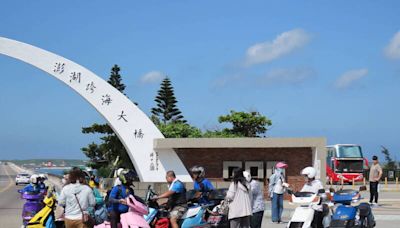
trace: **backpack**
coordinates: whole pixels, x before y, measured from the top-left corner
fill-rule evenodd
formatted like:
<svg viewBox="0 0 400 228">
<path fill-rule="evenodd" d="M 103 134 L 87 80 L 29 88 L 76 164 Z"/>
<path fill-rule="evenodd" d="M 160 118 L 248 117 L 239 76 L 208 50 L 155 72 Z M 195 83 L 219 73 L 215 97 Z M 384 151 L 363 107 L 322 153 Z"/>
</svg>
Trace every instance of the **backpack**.
<svg viewBox="0 0 400 228">
<path fill-rule="evenodd" d="M 94 215 L 95 225 L 103 224 L 102 223 L 107 220 L 108 216 L 108 212 L 106 207 L 103 204 L 103 206 L 96 208 L 95 213 L 94 211 Z"/>
</svg>

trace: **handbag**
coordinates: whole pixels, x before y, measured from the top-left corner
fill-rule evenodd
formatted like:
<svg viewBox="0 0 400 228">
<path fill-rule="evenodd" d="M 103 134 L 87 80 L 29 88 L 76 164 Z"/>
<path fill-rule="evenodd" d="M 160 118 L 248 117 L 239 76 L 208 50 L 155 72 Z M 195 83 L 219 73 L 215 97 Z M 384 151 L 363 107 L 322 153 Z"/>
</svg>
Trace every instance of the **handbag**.
<svg viewBox="0 0 400 228">
<path fill-rule="evenodd" d="M 223 200 L 223 202 L 222 200 L 219 208 L 218 211 L 219 214 L 224 215 L 228 215 L 229 211 L 229 202 L 227 200 Z"/>
<path fill-rule="evenodd" d="M 83 211 L 78 199 L 76 195 L 77 194 L 74 194 L 75 198 L 76 198 L 77 202 L 82 214 L 82 221 L 86 226 L 90 227 L 94 227 L 95 223 L 95 220 L 88 214 Z"/>
</svg>

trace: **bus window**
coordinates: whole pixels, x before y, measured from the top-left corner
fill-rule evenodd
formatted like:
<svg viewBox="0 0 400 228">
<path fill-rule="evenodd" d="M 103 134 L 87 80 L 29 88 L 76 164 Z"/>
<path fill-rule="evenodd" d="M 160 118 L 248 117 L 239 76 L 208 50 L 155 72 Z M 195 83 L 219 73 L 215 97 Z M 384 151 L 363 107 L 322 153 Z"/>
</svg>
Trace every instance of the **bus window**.
<svg viewBox="0 0 400 228">
<path fill-rule="evenodd" d="M 340 158 L 362 158 L 363 156 L 361 150 L 362 149 L 358 146 L 341 146 L 339 147 L 338 156 Z"/>
</svg>

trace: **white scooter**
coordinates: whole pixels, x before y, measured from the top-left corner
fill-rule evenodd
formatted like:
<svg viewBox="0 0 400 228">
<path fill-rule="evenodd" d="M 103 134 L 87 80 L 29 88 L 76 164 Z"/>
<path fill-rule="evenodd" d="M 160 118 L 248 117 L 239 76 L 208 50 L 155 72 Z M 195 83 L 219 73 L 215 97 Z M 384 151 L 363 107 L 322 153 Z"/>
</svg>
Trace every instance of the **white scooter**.
<svg viewBox="0 0 400 228">
<path fill-rule="evenodd" d="M 287 228 L 308 228 L 312 227 L 312 223 L 314 218 L 315 210 L 321 211 L 323 209 L 323 205 L 321 205 L 321 202 L 326 200 L 330 197 L 324 192 L 326 191 L 321 189 L 318 194 L 311 192 L 298 192 L 294 193 L 290 190 L 287 191 L 291 194 L 291 202 L 299 205 L 295 210 L 293 216 L 288 223 Z M 323 223 L 324 227 L 329 227 L 330 220 L 330 216 L 324 216 Z"/>
</svg>

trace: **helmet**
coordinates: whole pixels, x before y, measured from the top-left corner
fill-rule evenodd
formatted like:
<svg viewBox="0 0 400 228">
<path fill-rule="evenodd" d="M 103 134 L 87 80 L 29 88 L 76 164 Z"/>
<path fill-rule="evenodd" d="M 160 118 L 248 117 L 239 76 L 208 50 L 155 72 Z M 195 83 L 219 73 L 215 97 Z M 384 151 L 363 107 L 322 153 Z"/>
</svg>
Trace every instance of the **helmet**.
<svg viewBox="0 0 400 228">
<path fill-rule="evenodd" d="M 37 175 L 42 179 L 40 180 L 46 180 L 47 178 L 45 174 L 41 174 Z"/>
<path fill-rule="evenodd" d="M 247 171 L 243 171 L 243 175 L 245 178 L 247 182 L 251 182 L 252 176 L 251 178 L 251 174 Z"/>
<path fill-rule="evenodd" d="M 118 170 L 117 168 L 116 174 L 117 176 L 121 175 L 122 171 L 124 171 L 124 169 L 123 168 L 119 168 Z"/>
<path fill-rule="evenodd" d="M 136 172 L 135 172 L 132 170 L 123 170 L 122 172 L 121 170 L 121 174 L 120 172 L 119 178 L 122 184 L 128 184 L 132 183 L 137 176 Z"/>
<path fill-rule="evenodd" d="M 36 174 L 32 174 L 34 175 L 31 175 L 30 179 L 30 183 L 35 184 L 39 183 L 38 182 L 39 176 Z"/>
<path fill-rule="evenodd" d="M 199 177 L 203 178 L 205 175 L 205 169 L 201 166 L 195 166 L 191 168 L 190 171 L 192 173 L 198 173 Z"/>
<path fill-rule="evenodd" d="M 288 167 L 288 165 L 284 162 L 278 162 L 275 166 L 275 168 L 283 168 L 284 169 Z"/>
<path fill-rule="evenodd" d="M 308 177 L 309 178 L 315 178 L 317 172 L 315 168 L 313 167 L 307 167 L 305 168 L 301 171 L 301 175 L 304 175 Z"/>
</svg>

